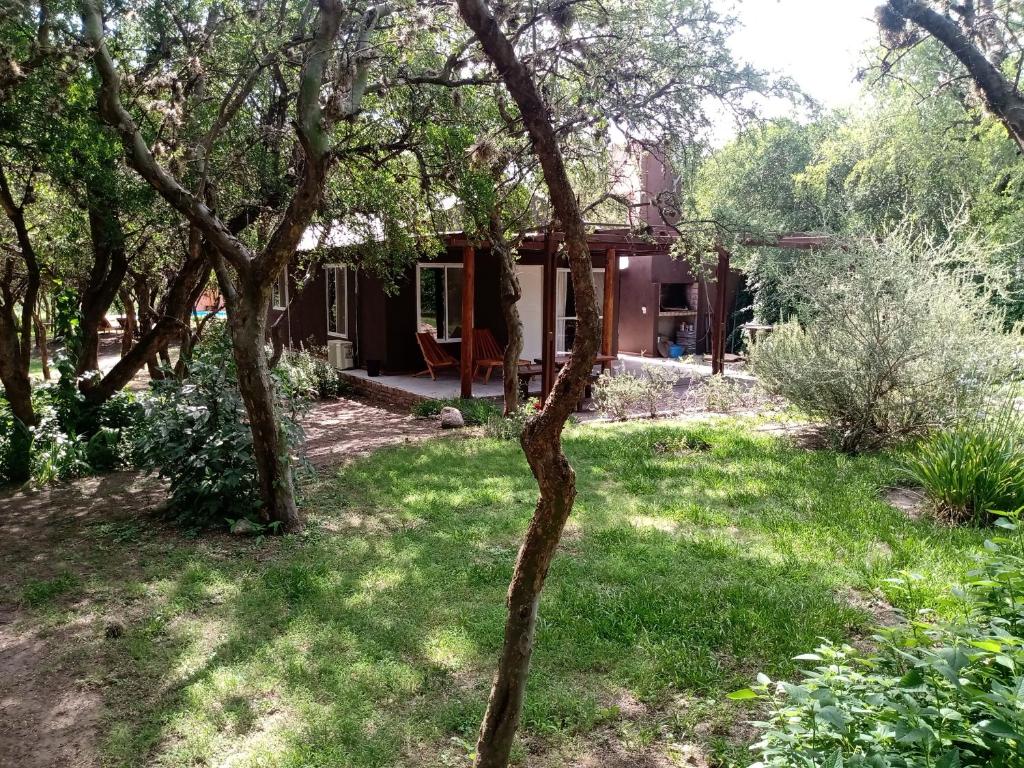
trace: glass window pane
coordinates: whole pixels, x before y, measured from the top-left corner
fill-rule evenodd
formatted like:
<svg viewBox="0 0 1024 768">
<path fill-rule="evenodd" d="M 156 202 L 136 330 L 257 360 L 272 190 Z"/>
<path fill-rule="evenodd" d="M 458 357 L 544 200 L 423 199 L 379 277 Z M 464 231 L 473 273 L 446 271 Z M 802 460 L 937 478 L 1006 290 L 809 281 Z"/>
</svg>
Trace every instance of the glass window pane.
<svg viewBox="0 0 1024 768">
<path fill-rule="evenodd" d="M 331 267 L 327 267 L 326 272 L 327 307 L 328 333 L 338 333 L 337 314 L 337 304 L 338 298 L 336 276 L 335 278 L 336 269 Z"/>
<path fill-rule="evenodd" d="M 334 271 L 336 288 L 335 288 L 337 299 L 335 312 L 336 316 L 335 321 L 337 328 L 337 332 L 342 335 L 347 335 L 347 310 L 346 275 L 344 268 L 336 268 Z"/>
<path fill-rule="evenodd" d="M 447 274 L 447 322 L 448 333 L 446 338 L 455 339 L 462 337 L 462 320 L 461 316 L 462 306 L 463 269 L 458 267 L 450 267 L 445 269 Z"/>
<path fill-rule="evenodd" d="M 594 271 L 593 276 L 595 283 L 598 314 L 603 314 L 604 292 L 604 271 Z"/>
<path fill-rule="evenodd" d="M 436 267 L 420 267 L 420 315 L 418 325 L 418 331 L 431 333 L 438 338 L 445 338 L 443 323 L 444 312 L 443 269 Z"/>
</svg>

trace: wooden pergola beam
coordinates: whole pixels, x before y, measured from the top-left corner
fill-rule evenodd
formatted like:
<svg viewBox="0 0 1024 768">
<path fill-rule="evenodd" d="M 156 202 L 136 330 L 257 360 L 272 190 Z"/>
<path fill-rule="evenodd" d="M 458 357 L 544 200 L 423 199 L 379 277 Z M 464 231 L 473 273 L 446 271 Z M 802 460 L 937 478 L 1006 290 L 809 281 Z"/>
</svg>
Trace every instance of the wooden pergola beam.
<svg viewBox="0 0 1024 768">
<path fill-rule="evenodd" d="M 618 260 L 617 251 L 613 248 L 609 248 L 605 254 L 604 290 L 603 303 L 602 343 L 601 350 L 603 355 L 613 355 L 616 321 L 618 274 Z"/>
<path fill-rule="evenodd" d="M 471 246 L 466 246 L 462 248 L 463 270 L 462 300 L 461 309 L 461 328 L 460 377 L 461 397 L 467 399 L 472 397 L 474 367 L 473 330 L 475 322 L 474 315 L 475 289 L 475 249 Z"/>
</svg>

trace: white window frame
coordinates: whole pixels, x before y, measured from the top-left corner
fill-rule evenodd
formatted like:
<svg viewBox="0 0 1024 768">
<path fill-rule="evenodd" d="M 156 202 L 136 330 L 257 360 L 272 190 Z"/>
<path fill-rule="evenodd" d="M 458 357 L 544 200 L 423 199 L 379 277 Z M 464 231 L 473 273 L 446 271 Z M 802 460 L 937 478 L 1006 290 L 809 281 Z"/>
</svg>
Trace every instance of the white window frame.
<svg viewBox="0 0 1024 768">
<path fill-rule="evenodd" d="M 427 263 L 418 263 L 416 270 L 416 327 L 418 331 L 422 324 L 421 301 L 421 273 L 423 269 L 441 268 L 443 273 L 443 292 L 446 314 L 449 309 L 447 305 L 448 297 L 448 270 L 452 268 L 464 270 L 464 264 L 457 262 L 429 262 Z M 440 343 L 461 342 L 462 336 L 455 337 L 447 335 L 443 338 L 438 336 L 436 340 Z M 447 334 L 449 324 L 446 316 L 445 321 L 445 333 Z M 463 282 L 463 291 L 466 286 Z M 459 310 L 461 317 L 461 306 Z"/>
<path fill-rule="evenodd" d="M 578 316 L 568 316 L 561 314 L 565 308 L 560 305 L 558 287 L 559 280 L 558 276 L 564 275 L 567 287 L 571 286 L 570 269 L 559 267 L 557 271 L 556 279 L 555 314 L 555 326 L 556 354 L 568 354 L 570 349 L 563 349 L 565 336 L 564 326 L 567 320 L 578 320 Z M 605 268 L 592 268 L 595 286 L 600 279 L 603 290 Z M 603 301 L 599 301 L 599 320 L 603 321 Z"/>
<path fill-rule="evenodd" d="M 274 310 L 283 311 L 288 308 L 288 271 L 286 266 L 282 271 L 274 285 L 275 287 L 272 291 L 271 305 Z"/>
<path fill-rule="evenodd" d="M 348 277 L 348 269 L 346 265 L 338 264 L 324 264 L 325 282 L 325 300 L 328 337 L 333 338 L 348 339 L 348 293 L 347 289 Z M 337 280 L 335 286 L 336 298 L 341 306 L 338 315 L 338 327 L 343 330 L 330 331 L 331 307 L 329 297 L 329 282 L 332 278 L 332 270 L 336 271 L 341 275 L 340 286 Z"/>
</svg>

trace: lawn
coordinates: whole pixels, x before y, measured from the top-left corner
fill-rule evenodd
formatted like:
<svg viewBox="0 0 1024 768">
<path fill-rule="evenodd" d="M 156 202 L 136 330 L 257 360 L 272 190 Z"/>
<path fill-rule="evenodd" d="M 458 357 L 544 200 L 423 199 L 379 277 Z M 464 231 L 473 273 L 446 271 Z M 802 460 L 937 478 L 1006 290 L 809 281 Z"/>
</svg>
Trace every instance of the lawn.
<svg viewBox="0 0 1024 768">
<path fill-rule="evenodd" d="M 177 535 L 138 519 L 89 526 L 86 545 L 67 543 L 53 556 L 68 566 L 55 580 L 20 585 L 32 620 L 57 625 L 98 616 L 118 616 L 124 627 L 89 645 L 82 660 L 107 702 L 104 751 L 111 765 L 343 766 L 347 767 L 467 765 L 502 631 L 504 593 L 536 491 L 517 445 L 484 439 L 442 440 L 385 451 L 307 483 L 303 495 L 312 522 L 303 536 L 261 540 Z M 578 502 L 545 591 L 517 763 L 534 766 L 579 765 L 587 753 L 647 755 L 651 765 L 667 765 L 694 742 L 716 761 L 743 761 L 750 709 L 723 699 L 761 670 L 776 677 L 794 672 L 793 655 L 809 650 L 823 637 L 839 640 L 864 634 L 871 617 L 846 599 L 879 588 L 901 608 L 944 607 L 940 597 L 981 545 L 982 534 L 913 521 L 878 499 L 878 489 L 896 478 L 893 460 L 804 450 L 743 424 L 643 424 L 570 428 L 566 448 L 578 472 Z M 912 594 L 886 581 L 905 569 L 923 575 Z"/>
</svg>

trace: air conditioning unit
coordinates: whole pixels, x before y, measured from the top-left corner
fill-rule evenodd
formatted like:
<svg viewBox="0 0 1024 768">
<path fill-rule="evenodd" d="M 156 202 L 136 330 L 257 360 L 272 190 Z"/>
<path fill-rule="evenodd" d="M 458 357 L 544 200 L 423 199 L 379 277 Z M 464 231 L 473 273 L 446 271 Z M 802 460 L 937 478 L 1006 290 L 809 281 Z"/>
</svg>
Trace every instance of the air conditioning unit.
<svg viewBox="0 0 1024 768">
<path fill-rule="evenodd" d="M 354 367 L 354 354 L 352 342 L 343 340 L 328 340 L 328 360 L 330 365 L 336 369 L 341 370 L 350 369 Z"/>
</svg>

